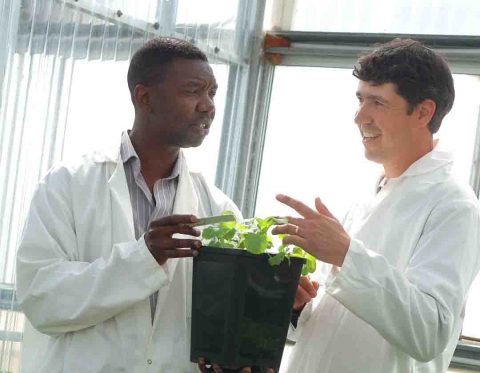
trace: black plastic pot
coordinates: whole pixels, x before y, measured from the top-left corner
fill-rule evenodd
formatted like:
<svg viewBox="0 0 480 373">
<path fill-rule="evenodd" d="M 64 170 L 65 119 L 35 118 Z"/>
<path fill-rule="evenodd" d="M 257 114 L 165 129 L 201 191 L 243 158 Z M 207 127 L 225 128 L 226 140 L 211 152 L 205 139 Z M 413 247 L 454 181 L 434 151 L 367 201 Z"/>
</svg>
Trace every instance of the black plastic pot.
<svg viewBox="0 0 480 373">
<path fill-rule="evenodd" d="M 198 256 L 194 258 L 193 270 L 192 303 L 191 362 L 196 362 L 199 357 L 226 367 L 242 367 L 249 366 L 272 367 L 278 371 L 286 339 L 295 295 L 304 259 L 295 257 L 276 266 L 271 266 L 268 262 L 268 254 L 255 255 L 243 250 L 208 247 L 202 247 Z"/>
</svg>

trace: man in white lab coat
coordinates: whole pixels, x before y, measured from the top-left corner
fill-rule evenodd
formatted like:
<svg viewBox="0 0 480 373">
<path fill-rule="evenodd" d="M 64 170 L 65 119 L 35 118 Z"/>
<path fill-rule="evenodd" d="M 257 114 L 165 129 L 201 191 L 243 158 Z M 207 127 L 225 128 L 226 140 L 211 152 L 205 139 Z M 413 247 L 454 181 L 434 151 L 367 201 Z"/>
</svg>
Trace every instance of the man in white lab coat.
<svg viewBox="0 0 480 373">
<path fill-rule="evenodd" d="M 92 154 L 73 164 L 56 166 L 41 180 L 34 194 L 17 257 L 17 293 L 19 302 L 27 318 L 36 330 L 48 336 L 33 345 L 27 336 L 32 336 L 32 330 L 26 330 L 24 364 L 33 372 L 93 373 L 98 372 L 199 372 L 197 365 L 190 362 L 190 330 L 192 258 L 201 245 L 198 230 L 189 226 L 200 217 L 219 214 L 224 210 L 233 210 L 240 218 L 240 213 L 232 201 L 198 174 L 188 170 L 181 148 L 199 146 L 207 135 L 215 113 L 214 99 L 217 83 L 205 55 L 190 43 L 170 38 L 160 38 L 149 41 L 133 56 L 128 73 L 128 83 L 135 110 L 135 119 L 132 130 L 123 134 L 120 145 L 109 154 Z"/>
<path fill-rule="evenodd" d="M 446 372 L 461 331 L 467 293 L 480 265 L 479 204 L 471 189 L 455 180 L 450 173 L 452 157 L 438 148 L 432 136 L 439 128 L 443 118 L 451 109 L 454 99 L 454 89 L 452 75 L 445 61 L 432 50 L 415 41 L 397 39 L 375 49 L 372 53 L 359 59 L 353 73 L 359 80 L 357 94 L 359 105 L 354 118 L 363 139 L 366 158 L 383 165 L 384 175 L 377 186 L 377 191 L 367 203 L 361 203 L 350 211 L 342 226 L 317 197 L 314 209 L 288 196 L 280 195 L 276 199 L 296 210 L 302 218 L 289 218 L 289 224 L 276 227 L 275 232 L 291 234 L 283 242 L 299 245 L 325 263 L 333 266 L 324 284 L 324 295 L 314 302 L 308 302 L 312 295 L 304 292 L 303 302 L 296 302 L 299 309 L 306 303 L 292 337 L 298 339 L 286 371 L 290 373 L 365 373 Z M 314 286 L 306 280 L 303 285 L 310 294 L 315 294 Z"/>
</svg>

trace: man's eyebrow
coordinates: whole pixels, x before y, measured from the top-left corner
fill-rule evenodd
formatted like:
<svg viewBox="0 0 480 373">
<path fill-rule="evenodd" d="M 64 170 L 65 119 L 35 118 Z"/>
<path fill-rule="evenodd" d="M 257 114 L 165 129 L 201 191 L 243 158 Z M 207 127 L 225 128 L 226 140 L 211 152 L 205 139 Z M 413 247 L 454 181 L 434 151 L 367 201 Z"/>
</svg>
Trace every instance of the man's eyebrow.
<svg viewBox="0 0 480 373">
<path fill-rule="evenodd" d="M 387 103 L 389 102 L 384 96 L 372 94 L 362 94 L 361 92 L 357 91 L 356 94 L 357 98 L 371 99 L 376 100 Z"/>
<path fill-rule="evenodd" d="M 184 83 L 184 85 L 193 86 L 204 86 L 209 83 L 204 79 L 198 78 L 188 78 Z M 215 82 L 212 87 L 212 88 L 216 89 L 218 88 L 218 84 Z"/>
</svg>

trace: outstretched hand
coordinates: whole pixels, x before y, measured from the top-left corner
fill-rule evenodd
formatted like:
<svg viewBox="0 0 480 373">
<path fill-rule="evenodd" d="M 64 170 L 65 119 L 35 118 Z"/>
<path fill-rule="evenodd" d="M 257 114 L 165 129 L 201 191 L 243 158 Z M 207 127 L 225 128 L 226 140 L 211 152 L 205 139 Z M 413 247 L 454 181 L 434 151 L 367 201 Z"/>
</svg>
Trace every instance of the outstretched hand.
<svg viewBox="0 0 480 373">
<path fill-rule="evenodd" d="M 277 195 L 277 200 L 293 209 L 300 214 L 302 218 L 287 217 L 288 224 L 276 226 L 272 231 L 273 234 L 289 234 L 283 240 L 284 245 L 291 244 L 301 247 L 321 261 L 338 266 L 342 265 L 350 244 L 350 237 L 339 222 L 317 196 L 315 203 L 316 210 L 312 209 L 303 203 L 293 198 L 283 195 Z"/>
</svg>

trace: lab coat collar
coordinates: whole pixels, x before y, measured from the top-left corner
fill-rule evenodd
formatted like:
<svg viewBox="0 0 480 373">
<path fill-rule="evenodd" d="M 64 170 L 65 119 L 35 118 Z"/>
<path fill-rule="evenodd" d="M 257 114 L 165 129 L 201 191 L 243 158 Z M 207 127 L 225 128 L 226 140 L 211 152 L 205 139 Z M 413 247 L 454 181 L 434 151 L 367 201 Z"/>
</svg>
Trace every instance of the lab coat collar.
<svg viewBox="0 0 480 373">
<path fill-rule="evenodd" d="M 446 173 L 450 172 L 453 164 L 453 157 L 452 153 L 441 149 L 438 144 L 438 140 L 435 141 L 434 149 L 423 156 L 409 166 L 403 174 L 395 178 L 385 179 L 385 175 L 383 171 L 378 178 L 376 184 L 376 192 L 378 192 L 385 184 L 400 180 L 409 177 L 431 173 L 439 169 L 443 168 Z"/>
<path fill-rule="evenodd" d="M 416 161 L 405 171 L 401 177 L 406 177 L 419 175 L 429 173 L 441 168 L 444 168 L 447 172 L 451 170 L 453 163 L 453 157 L 451 153 L 440 149 L 436 146 L 432 151 L 426 154 L 422 157 Z"/>
</svg>

